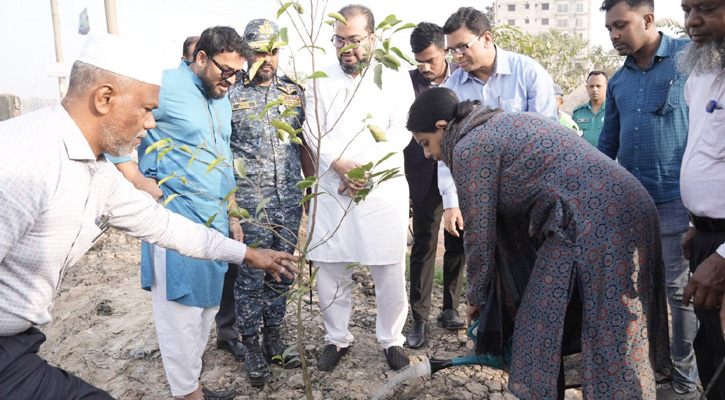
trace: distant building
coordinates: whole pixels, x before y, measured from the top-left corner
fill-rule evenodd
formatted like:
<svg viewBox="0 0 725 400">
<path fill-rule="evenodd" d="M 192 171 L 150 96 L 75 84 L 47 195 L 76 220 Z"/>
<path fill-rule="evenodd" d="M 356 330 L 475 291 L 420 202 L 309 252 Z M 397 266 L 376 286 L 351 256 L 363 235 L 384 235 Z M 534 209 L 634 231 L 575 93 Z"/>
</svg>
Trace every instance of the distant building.
<svg viewBox="0 0 725 400">
<path fill-rule="evenodd" d="M 53 98 L 22 98 L 22 104 L 21 113 L 24 114 L 43 108 L 56 105 L 61 102 L 57 99 Z"/>
<path fill-rule="evenodd" d="M 525 33 L 538 34 L 554 29 L 580 38 L 589 44 L 591 35 L 590 24 L 590 15 L 591 1 L 587 0 L 495 0 L 493 6 L 495 26 L 507 25 L 515 27 Z"/>
</svg>

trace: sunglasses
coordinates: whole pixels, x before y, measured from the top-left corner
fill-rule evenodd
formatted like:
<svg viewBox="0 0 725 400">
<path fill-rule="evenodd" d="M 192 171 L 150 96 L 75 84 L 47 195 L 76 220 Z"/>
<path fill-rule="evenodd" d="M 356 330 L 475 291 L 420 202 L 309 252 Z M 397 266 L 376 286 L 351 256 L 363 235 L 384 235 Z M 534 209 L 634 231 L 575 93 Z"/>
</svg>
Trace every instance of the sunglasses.
<svg viewBox="0 0 725 400">
<path fill-rule="evenodd" d="M 241 71 L 242 70 L 236 70 L 222 67 L 219 63 L 214 60 L 213 57 L 208 57 L 221 72 L 221 76 L 223 79 L 227 79 L 231 77 L 236 75 L 237 73 Z"/>
</svg>

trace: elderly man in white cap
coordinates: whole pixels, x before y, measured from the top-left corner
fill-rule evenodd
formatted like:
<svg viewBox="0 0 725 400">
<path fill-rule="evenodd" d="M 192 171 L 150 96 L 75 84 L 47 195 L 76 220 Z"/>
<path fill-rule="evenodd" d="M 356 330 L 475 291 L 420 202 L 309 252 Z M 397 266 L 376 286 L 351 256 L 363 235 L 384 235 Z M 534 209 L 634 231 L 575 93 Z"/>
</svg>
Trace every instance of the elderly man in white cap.
<svg viewBox="0 0 725 400">
<path fill-rule="evenodd" d="M 50 311 L 64 271 L 81 257 L 109 226 L 131 235 L 194 257 L 240 263 L 290 276 L 287 271 L 297 272 L 292 255 L 269 250 L 253 249 L 164 209 L 147 194 L 136 190 L 103 156 L 104 152 L 113 155 L 128 154 L 150 128 L 156 126 L 152 111 L 157 106 L 161 71 L 150 66 L 151 55 L 143 57 L 144 63 L 134 62 L 144 50 L 141 46 L 110 35 L 90 36 L 85 48 L 72 69 L 68 94 L 61 104 L 0 123 L 0 140 L 14 150 L 0 158 L 0 262 L 0 399 L 107 399 L 111 396 L 63 370 L 49 365 L 36 354 L 46 337 L 35 326 L 51 322 Z M 203 389 L 198 387 L 199 399 L 204 397 Z"/>
</svg>

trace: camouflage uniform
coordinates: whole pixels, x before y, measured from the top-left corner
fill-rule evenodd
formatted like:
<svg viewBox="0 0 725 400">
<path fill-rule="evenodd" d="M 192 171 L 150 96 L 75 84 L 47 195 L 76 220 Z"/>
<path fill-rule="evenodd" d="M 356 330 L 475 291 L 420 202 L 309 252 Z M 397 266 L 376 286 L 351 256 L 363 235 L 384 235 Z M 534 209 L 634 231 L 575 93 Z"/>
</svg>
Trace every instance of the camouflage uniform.
<svg viewBox="0 0 725 400">
<path fill-rule="evenodd" d="M 294 185 L 301 180 L 300 150 L 298 145 L 278 138 L 277 131 L 269 122 L 280 119 L 280 115 L 287 107 L 294 108 L 298 115 L 288 116 L 283 120 L 298 130 L 302 125 L 304 118 L 303 109 L 304 93 L 297 84 L 285 76 L 275 76 L 270 86 L 260 86 L 246 78 L 241 80 L 230 89 L 229 96 L 233 109 L 231 146 L 233 158 L 244 160 L 247 178 L 236 175 L 237 190 L 236 199 L 239 206 L 248 209 L 253 216 L 257 206 L 265 198 L 270 199 L 265 207 L 268 217 L 260 213 L 261 224 L 275 226 L 275 230 L 290 243 L 284 241 L 268 229 L 258 227 L 251 224 L 243 224 L 244 242 L 250 245 L 258 243 L 260 247 L 293 253 L 300 222 L 302 209 L 298 204 L 302 197 L 300 189 Z M 257 333 L 263 318 L 265 327 L 276 327 L 282 324 L 286 309 L 286 297 L 292 281 L 281 275 L 282 282 L 277 282 L 263 270 L 251 269 L 243 264 L 239 268 L 234 291 L 238 324 L 241 335 L 253 335 Z M 283 104 L 269 109 L 262 120 L 250 118 L 262 114 L 267 103 L 278 100 L 280 96 Z"/>
</svg>

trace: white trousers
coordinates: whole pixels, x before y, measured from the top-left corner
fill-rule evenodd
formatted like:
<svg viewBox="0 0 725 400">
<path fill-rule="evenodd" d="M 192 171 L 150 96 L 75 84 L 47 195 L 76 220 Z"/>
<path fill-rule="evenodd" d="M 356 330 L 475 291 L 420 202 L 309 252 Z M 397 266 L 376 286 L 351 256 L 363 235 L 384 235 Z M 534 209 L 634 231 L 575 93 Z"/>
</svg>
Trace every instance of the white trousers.
<svg viewBox="0 0 725 400">
<path fill-rule="evenodd" d="M 193 392 L 198 388 L 202 364 L 202 356 L 207 344 L 212 323 L 219 307 L 197 307 L 185 305 L 166 299 L 166 249 L 151 245 L 153 267 L 152 304 L 158 340 L 164 368 L 171 391 L 173 396 L 180 397 Z"/>
<path fill-rule="evenodd" d="M 354 338 L 348 329 L 349 320 L 352 314 L 352 276 L 354 268 L 348 268 L 349 262 L 330 263 L 315 261 L 314 266 L 320 268 L 316 276 L 319 301 L 323 316 L 323 320 L 326 331 L 325 342 L 342 348 L 348 347 Z M 378 341 L 384 349 L 394 346 L 402 346 L 405 340 L 402 330 L 406 320 L 408 308 L 408 302 L 405 284 L 405 264 L 402 260 L 400 263 L 385 265 L 372 265 L 368 266 L 375 283 L 375 290 L 378 310 L 376 320 L 376 336 Z"/>
</svg>

